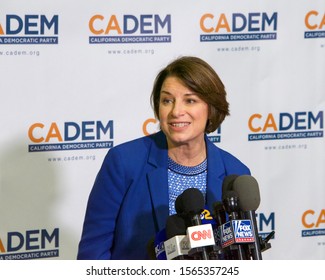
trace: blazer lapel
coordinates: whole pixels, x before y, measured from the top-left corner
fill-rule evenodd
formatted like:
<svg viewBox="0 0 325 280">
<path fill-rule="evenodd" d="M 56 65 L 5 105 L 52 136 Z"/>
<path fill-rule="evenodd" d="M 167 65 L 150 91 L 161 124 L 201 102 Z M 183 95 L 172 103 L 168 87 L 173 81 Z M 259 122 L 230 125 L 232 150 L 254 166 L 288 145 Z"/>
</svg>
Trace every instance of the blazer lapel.
<svg viewBox="0 0 325 280">
<path fill-rule="evenodd" d="M 207 188 L 207 206 L 210 211 L 213 211 L 213 204 L 217 201 L 221 201 L 223 179 L 225 175 L 225 168 L 218 148 L 211 142 L 206 138 L 207 148 L 208 165 Z"/>
<path fill-rule="evenodd" d="M 159 132 L 153 136 L 154 141 L 152 141 L 149 153 L 148 164 L 154 167 L 147 174 L 149 193 L 150 193 L 153 212 L 155 218 L 156 228 L 157 232 L 165 228 L 167 219 L 169 215 L 169 208 L 168 185 L 168 172 L 167 159 L 168 155 L 167 150 L 167 144 L 165 136 L 162 132 Z"/>
</svg>

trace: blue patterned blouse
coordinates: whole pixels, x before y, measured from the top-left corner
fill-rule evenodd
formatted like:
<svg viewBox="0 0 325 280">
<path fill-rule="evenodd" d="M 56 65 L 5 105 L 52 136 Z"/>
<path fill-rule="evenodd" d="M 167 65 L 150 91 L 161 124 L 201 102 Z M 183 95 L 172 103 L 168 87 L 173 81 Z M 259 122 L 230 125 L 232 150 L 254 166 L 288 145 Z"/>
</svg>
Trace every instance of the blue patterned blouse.
<svg viewBox="0 0 325 280">
<path fill-rule="evenodd" d="M 168 158 L 168 175 L 169 197 L 169 214 L 172 215 L 176 213 L 175 207 L 175 203 L 176 199 L 185 189 L 190 188 L 195 188 L 199 189 L 202 193 L 205 198 L 206 192 L 207 170 L 207 158 L 200 164 L 196 166 L 190 167 L 181 165 L 177 163 L 170 158 Z"/>
</svg>

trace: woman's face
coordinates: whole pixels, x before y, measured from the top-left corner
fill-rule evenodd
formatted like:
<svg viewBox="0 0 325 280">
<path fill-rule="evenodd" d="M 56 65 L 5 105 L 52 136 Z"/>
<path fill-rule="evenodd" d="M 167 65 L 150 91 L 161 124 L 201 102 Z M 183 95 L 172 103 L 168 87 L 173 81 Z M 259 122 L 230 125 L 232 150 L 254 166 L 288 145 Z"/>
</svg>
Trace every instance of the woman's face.
<svg viewBox="0 0 325 280">
<path fill-rule="evenodd" d="M 160 94 L 159 115 L 160 125 L 167 138 L 169 145 L 176 146 L 187 144 L 192 144 L 201 143 L 203 139 L 208 118 L 208 104 L 198 97 L 198 95 L 183 84 L 182 81 L 175 77 L 170 77 L 166 78 L 162 85 Z"/>
</svg>

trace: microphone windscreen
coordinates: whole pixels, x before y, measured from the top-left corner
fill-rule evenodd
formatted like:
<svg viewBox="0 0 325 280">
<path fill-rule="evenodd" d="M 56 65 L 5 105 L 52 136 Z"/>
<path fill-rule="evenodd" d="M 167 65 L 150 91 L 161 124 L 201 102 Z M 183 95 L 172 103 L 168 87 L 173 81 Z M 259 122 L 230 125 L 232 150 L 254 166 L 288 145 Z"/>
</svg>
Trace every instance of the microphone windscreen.
<svg viewBox="0 0 325 280">
<path fill-rule="evenodd" d="M 187 188 L 182 194 L 178 196 L 175 202 L 175 207 L 178 214 L 199 214 L 204 210 L 205 200 L 201 191 L 195 188 Z"/>
<path fill-rule="evenodd" d="M 238 177 L 238 175 L 232 174 L 233 175 L 229 175 L 224 178 L 222 186 L 222 199 L 224 199 L 225 194 L 229 191 L 233 189 L 233 184 L 234 180 Z"/>
<path fill-rule="evenodd" d="M 249 175 L 242 175 L 237 178 L 234 182 L 233 187 L 236 192 L 237 192 L 239 199 L 239 206 L 242 211 L 254 211 L 259 207 L 260 203 L 260 193 L 258 184 L 255 178 Z"/>
<path fill-rule="evenodd" d="M 168 217 L 166 223 L 166 235 L 167 239 L 169 239 L 175 236 L 180 235 L 186 235 L 186 231 L 187 227 L 185 221 L 180 215 L 176 214 Z"/>
<path fill-rule="evenodd" d="M 177 214 L 182 214 L 183 212 L 182 198 L 182 194 L 178 196 L 175 201 L 175 209 Z"/>
</svg>

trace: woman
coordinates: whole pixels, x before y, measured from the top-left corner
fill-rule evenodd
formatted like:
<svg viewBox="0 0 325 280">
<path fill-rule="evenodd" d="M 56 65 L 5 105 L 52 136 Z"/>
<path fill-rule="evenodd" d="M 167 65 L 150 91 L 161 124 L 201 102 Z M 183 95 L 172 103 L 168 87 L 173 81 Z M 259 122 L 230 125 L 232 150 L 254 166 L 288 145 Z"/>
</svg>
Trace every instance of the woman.
<svg viewBox="0 0 325 280">
<path fill-rule="evenodd" d="M 196 57 L 181 57 L 171 63 L 159 73 L 155 81 L 151 97 L 155 115 L 160 122 L 161 132 L 122 144 L 110 149 L 98 174 L 88 201 L 82 236 L 79 246 L 78 259 L 149 259 L 146 248 L 149 241 L 166 226 L 167 217 L 175 213 L 174 203 L 176 199 L 186 188 L 193 187 L 198 188 L 205 197 L 207 208 L 212 210 L 212 203 L 221 200 L 221 190 L 224 177 L 231 174 L 250 174 L 249 169 L 235 157 L 217 147 L 207 139 L 206 134 L 215 131 L 221 124 L 229 112 L 224 85 L 212 67 L 204 61 Z"/>
</svg>

